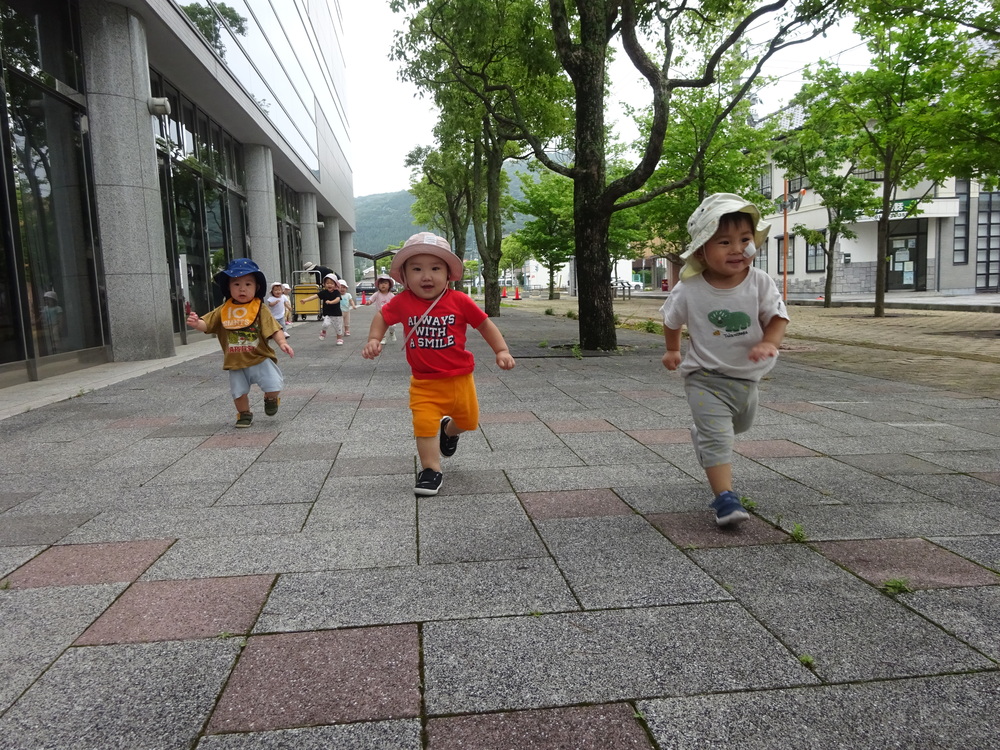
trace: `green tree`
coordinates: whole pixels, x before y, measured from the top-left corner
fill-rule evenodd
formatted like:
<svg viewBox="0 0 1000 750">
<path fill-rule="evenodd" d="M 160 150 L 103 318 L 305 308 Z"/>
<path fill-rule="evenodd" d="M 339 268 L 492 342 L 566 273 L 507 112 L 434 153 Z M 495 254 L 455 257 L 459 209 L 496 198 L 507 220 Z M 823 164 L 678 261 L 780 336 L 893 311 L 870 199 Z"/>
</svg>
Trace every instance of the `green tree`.
<svg viewBox="0 0 1000 750">
<path fill-rule="evenodd" d="M 893 19 L 889 27 L 884 16 L 861 13 L 856 29 L 866 41 L 872 57 L 870 69 L 850 75 L 825 62 L 809 73 L 799 99 L 811 111 L 822 111 L 839 139 L 849 141 L 843 148 L 856 155 L 859 168 L 881 172 L 882 178 L 877 223 L 876 277 L 874 315 L 884 317 L 892 207 L 898 191 L 912 188 L 923 181 L 942 179 L 950 166 L 948 158 L 936 156 L 930 160 L 927 145 L 946 136 L 942 129 L 950 119 L 943 114 L 948 100 L 941 95 L 946 88 L 960 85 L 961 58 L 968 53 L 968 44 L 955 23 L 918 16 Z"/>
<path fill-rule="evenodd" d="M 531 0 L 392 0 L 391 6 L 396 13 L 415 8 L 405 32 L 398 34 L 392 56 L 403 63 L 402 75 L 433 95 L 436 103 L 450 118 L 458 107 L 466 117 L 478 119 L 478 129 L 473 151 L 472 192 L 471 199 L 472 223 L 480 255 L 485 286 L 484 305 L 488 315 L 499 314 L 500 296 L 498 283 L 503 234 L 505 183 L 504 161 L 523 156 L 523 139 L 509 129 L 507 122 L 524 118 L 546 143 L 565 133 L 570 89 L 549 49 L 543 44 L 545 18 L 539 5 Z"/>
<path fill-rule="evenodd" d="M 858 236 L 851 227 L 861 216 L 873 214 L 880 204 L 874 197 L 875 183 L 856 176 L 859 158 L 854 140 L 840 135 L 835 131 L 835 121 L 823 107 L 817 106 L 806 114 L 805 124 L 782 139 L 773 154 L 773 161 L 788 174 L 804 176 L 813 190 L 820 196 L 827 215 L 827 224 L 823 230 L 809 229 L 800 224 L 794 225 L 793 232 L 808 243 L 822 247 L 826 261 L 824 307 L 831 307 L 833 299 L 833 281 L 835 265 L 835 249 L 840 238 L 854 239 Z M 795 100 L 792 107 L 800 109 Z"/>
<path fill-rule="evenodd" d="M 459 141 L 452 141 L 448 149 L 434 149 L 427 147 L 413 149 L 406 158 L 406 165 L 412 168 L 414 177 L 410 191 L 416 198 L 411 211 L 417 223 L 430 226 L 441 232 L 449 241 L 458 257 L 464 259 L 469 225 L 472 217 L 471 149 Z"/>
<path fill-rule="evenodd" d="M 224 24 L 236 36 L 245 36 L 247 29 L 247 19 L 239 14 L 233 7 L 220 2 L 213 2 L 206 5 L 195 3 L 181 6 L 182 10 L 195 25 L 206 40 L 224 61 L 225 59 L 225 47 L 222 30 Z"/>
<path fill-rule="evenodd" d="M 520 174 L 524 199 L 514 203 L 515 210 L 532 217 L 513 236 L 548 272 L 549 299 L 554 299 L 554 279 L 556 271 L 570 260 L 574 253 L 573 208 L 573 185 L 571 180 L 546 170 L 541 173 L 537 182 L 531 172 Z"/>
</svg>

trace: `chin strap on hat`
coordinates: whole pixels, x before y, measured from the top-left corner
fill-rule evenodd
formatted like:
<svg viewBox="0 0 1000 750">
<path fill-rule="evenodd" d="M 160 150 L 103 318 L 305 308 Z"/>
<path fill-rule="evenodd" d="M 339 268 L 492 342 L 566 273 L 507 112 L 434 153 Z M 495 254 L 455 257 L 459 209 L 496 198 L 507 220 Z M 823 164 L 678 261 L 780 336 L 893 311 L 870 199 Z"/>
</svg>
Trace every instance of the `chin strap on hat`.
<svg viewBox="0 0 1000 750">
<path fill-rule="evenodd" d="M 405 351 L 407 343 L 419 326 L 421 326 L 428 317 L 431 311 L 436 305 L 448 290 L 447 286 L 434 300 L 426 309 L 417 322 L 410 330 L 403 341 L 401 349 Z"/>
</svg>

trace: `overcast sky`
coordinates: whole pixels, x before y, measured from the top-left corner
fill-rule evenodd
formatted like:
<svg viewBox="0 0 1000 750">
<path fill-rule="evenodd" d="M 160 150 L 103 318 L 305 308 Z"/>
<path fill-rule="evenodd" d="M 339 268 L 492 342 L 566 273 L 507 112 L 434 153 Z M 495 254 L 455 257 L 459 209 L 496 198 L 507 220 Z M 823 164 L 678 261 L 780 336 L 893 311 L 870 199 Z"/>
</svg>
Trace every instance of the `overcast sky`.
<svg viewBox="0 0 1000 750">
<path fill-rule="evenodd" d="M 348 87 L 355 196 L 361 196 L 409 189 L 409 171 L 403 164 L 407 153 L 416 146 L 433 145 L 432 130 L 437 118 L 433 104 L 417 96 L 415 87 L 397 80 L 397 63 L 388 59 L 394 31 L 401 26 L 401 17 L 389 11 L 388 0 L 347 0 L 340 5 L 344 14 Z M 829 34 L 827 39 L 796 46 L 774 56 L 765 71 L 768 75 L 781 77 L 780 84 L 762 92 L 761 115 L 777 111 L 802 85 L 801 67 L 821 56 L 836 57 L 839 52 L 841 68 L 853 70 L 863 66 L 867 54 L 848 30 Z M 633 97 L 630 91 L 643 97 L 632 104 L 648 104 L 648 95 L 638 86 L 631 87 L 631 76 L 622 76 L 620 94 L 612 94 L 612 101 Z"/>
</svg>

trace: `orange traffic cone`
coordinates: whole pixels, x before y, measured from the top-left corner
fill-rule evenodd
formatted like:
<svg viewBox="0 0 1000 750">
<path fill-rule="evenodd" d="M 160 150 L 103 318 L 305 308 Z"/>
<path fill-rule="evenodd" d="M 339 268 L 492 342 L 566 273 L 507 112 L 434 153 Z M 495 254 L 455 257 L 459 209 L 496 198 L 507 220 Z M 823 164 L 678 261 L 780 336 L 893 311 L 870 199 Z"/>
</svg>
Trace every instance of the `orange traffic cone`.
<svg viewBox="0 0 1000 750">
<path fill-rule="evenodd" d="M 515 300 L 519 300 L 522 298 L 521 297 L 519 293 L 519 287 L 515 287 L 515 295 L 513 299 Z"/>
<path fill-rule="evenodd" d="M 361 303 L 362 305 L 366 305 L 367 304 L 367 300 L 366 293 L 364 290 L 362 293 Z"/>
<path fill-rule="evenodd" d="M 507 289 L 505 285 L 502 290 L 502 293 L 501 298 L 506 300 L 507 296 Z"/>
</svg>

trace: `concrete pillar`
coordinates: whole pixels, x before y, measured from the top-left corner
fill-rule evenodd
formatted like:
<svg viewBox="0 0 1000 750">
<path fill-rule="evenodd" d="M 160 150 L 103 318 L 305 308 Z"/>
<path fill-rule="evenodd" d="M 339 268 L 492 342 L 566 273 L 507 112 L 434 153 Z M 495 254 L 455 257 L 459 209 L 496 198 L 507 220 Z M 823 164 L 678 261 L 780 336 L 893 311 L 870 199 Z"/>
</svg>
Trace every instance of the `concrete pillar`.
<svg viewBox="0 0 1000 750">
<path fill-rule="evenodd" d="M 270 149 L 262 145 L 244 145 L 247 199 L 247 232 L 250 255 L 264 273 L 268 281 L 280 278 L 279 241 L 277 231 L 277 215 L 272 156 Z"/>
<path fill-rule="evenodd" d="M 347 231 L 342 231 L 338 233 L 339 235 L 340 255 L 342 267 L 344 270 L 343 275 L 348 281 L 349 286 L 353 292 L 355 283 L 354 262 L 353 232 Z"/>
<path fill-rule="evenodd" d="M 83 51 L 87 64 L 87 97 L 98 235 L 103 256 L 112 360 L 132 361 L 170 357 L 175 353 L 169 282 L 154 136 L 148 104 L 150 89 L 145 26 L 141 18 L 123 6 L 102 0 L 80 3 Z"/>
<path fill-rule="evenodd" d="M 319 253 L 321 260 L 321 264 L 333 269 L 342 277 L 343 266 L 341 257 L 339 237 L 339 219 L 335 217 L 324 217 L 324 228 L 319 234 Z"/>
<path fill-rule="evenodd" d="M 303 263 L 309 261 L 332 268 L 337 271 L 337 266 L 323 261 L 318 223 L 316 194 L 312 193 L 299 193 L 300 214 L 299 221 L 301 240 L 301 259 Z M 295 270 L 302 267 L 298 266 Z"/>
</svg>

